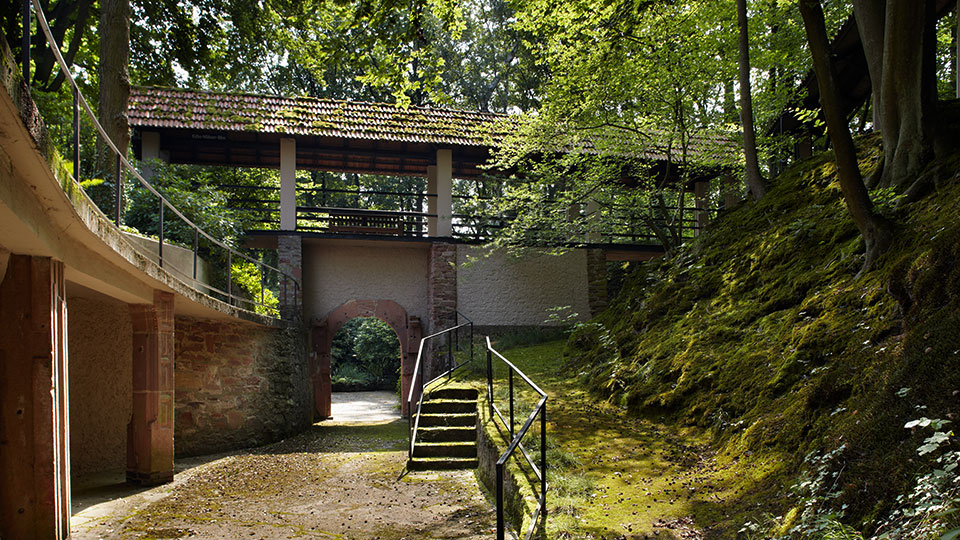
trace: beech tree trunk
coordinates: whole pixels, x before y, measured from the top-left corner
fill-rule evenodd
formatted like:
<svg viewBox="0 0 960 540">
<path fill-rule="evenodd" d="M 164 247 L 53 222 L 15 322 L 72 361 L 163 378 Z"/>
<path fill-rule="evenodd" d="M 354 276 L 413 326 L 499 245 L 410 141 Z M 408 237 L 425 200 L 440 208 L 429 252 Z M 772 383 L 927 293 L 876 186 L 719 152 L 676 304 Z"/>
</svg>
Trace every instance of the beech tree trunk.
<svg viewBox="0 0 960 540">
<path fill-rule="evenodd" d="M 873 184 L 883 187 L 893 187 L 901 191 L 911 184 L 934 155 L 934 129 L 936 102 L 936 61 L 935 8 L 933 0 L 854 0 L 854 9 L 870 76 L 874 97 L 874 105 L 883 141 L 884 161 L 879 175 Z"/>
<path fill-rule="evenodd" d="M 107 133 L 125 157 L 130 140 L 127 112 L 127 106 L 130 90 L 128 67 L 130 50 L 129 25 L 131 14 L 129 0 L 101 0 L 99 29 L 100 41 L 99 120 Z M 98 167 L 105 177 L 110 178 L 114 175 L 116 157 L 104 143 L 98 143 Z"/>
<path fill-rule="evenodd" d="M 746 0 L 737 0 L 739 36 L 739 72 L 741 115 L 741 121 L 743 132 L 745 163 L 745 182 L 754 199 L 758 200 L 766 194 L 767 188 L 759 169 L 753 115 L 750 76 L 749 42 Z"/>
<path fill-rule="evenodd" d="M 870 268 L 877 257 L 889 247 L 892 235 L 890 223 L 874 212 L 873 206 L 860 172 L 855 148 L 836 85 L 822 8 L 819 0 L 800 0 L 800 8 L 819 86 L 820 98 L 836 160 L 840 185 L 846 205 L 866 244 L 866 255 L 861 274 Z"/>
</svg>

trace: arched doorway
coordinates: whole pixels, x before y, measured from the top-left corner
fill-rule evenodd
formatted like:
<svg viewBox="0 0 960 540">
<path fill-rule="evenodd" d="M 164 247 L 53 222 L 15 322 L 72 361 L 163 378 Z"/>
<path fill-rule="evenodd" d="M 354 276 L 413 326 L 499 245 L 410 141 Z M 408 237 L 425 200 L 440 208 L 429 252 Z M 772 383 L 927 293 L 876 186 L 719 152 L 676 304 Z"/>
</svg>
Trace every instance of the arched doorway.
<svg viewBox="0 0 960 540">
<path fill-rule="evenodd" d="M 406 400 L 409 391 L 421 335 L 421 326 L 418 318 L 409 316 L 404 308 L 392 300 L 351 300 L 331 311 L 325 319 L 314 324 L 313 329 L 313 344 L 314 348 L 312 372 L 314 397 L 314 414 L 315 420 L 331 418 L 331 347 L 334 336 L 346 322 L 358 317 L 374 317 L 383 321 L 393 329 L 401 345 L 401 411 L 403 416 L 409 415 Z"/>
</svg>

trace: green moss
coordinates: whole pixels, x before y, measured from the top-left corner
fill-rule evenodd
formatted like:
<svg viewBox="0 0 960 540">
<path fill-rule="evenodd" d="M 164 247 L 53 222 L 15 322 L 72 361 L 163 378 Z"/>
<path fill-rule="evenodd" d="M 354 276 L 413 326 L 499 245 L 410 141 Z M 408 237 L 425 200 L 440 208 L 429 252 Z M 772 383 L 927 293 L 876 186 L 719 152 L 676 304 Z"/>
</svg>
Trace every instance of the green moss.
<svg viewBox="0 0 960 540">
<path fill-rule="evenodd" d="M 879 207 L 899 224 L 894 246 L 866 276 L 853 280 L 862 262 L 863 244 L 843 204 L 830 153 L 815 157 L 780 175 L 768 196 L 722 215 L 706 233 L 680 250 L 671 260 L 646 263 L 624 283 L 622 293 L 606 312 L 573 334 L 566 345 L 584 384 L 603 400 L 624 404 L 638 416 L 664 418 L 671 426 L 694 426 L 708 434 L 719 453 L 738 457 L 738 469 L 765 471 L 756 478 L 742 481 L 745 492 L 765 494 L 760 507 L 774 514 L 787 514 L 792 505 L 789 489 L 807 451 L 837 448 L 840 440 L 856 447 L 844 469 L 843 501 L 849 505 L 846 519 L 857 525 L 885 514 L 922 465 L 912 457 L 916 443 L 902 427 L 920 405 L 928 407 L 926 416 L 958 414 L 956 392 L 960 383 L 960 227 L 955 218 L 960 196 L 960 183 L 945 183 L 932 195 L 903 209 L 886 202 Z M 757 513 L 755 496 L 743 494 L 726 501 L 721 529 L 736 531 L 744 519 Z M 878 165 L 878 138 L 862 139 L 861 168 L 866 174 Z M 915 388 L 909 401 L 896 397 L 897 389 Z"/>
</svg>

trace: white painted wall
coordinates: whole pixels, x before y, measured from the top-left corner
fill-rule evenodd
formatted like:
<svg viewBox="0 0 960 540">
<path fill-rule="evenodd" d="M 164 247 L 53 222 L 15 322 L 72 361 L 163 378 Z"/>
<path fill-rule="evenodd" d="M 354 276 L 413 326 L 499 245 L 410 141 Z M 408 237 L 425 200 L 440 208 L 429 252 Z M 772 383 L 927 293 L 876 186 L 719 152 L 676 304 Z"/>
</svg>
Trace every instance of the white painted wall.
<svg viewBox="0 0 960 540">
<path fill-rule="evenodd" d="M 531 249 L 518 258 L 499 250 L 485 258 L 482 248 L 460 245 L 458 249 L 458 310 L 478 325 L 543 325 L 549 314 L 547 310 L 552 307 L 569 305 L 584 320 L 589 319 L 586 250 L 574 250 L 559 256 L 549 255 Z M 478 257 L 472 264 L 467 261 L 472 257 Z"/>
<path fill-rule="evenodd" d="M 386 299 L 393 300 L 402 306 L 410 316 L 418 316 L 426 326 L 428 318 L 427 286 L 429 247 L 426 243 L 421 247 L 391 247 L 387 242 L 381 242 L 376 245 L 343 246 L 332 243 L 312 244 L 305 242 L 303 248 L 304 317 L 306 321 L 325 318 L 330 312 L 349 300 Z"/>
</svg>

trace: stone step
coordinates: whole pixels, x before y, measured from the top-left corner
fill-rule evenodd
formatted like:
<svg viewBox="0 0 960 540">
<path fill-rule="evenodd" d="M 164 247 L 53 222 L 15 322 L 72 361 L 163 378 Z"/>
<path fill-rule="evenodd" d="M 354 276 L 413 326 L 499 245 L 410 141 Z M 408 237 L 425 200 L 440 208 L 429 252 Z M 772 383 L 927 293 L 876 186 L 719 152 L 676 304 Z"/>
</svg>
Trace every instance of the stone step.
<svg viewBox="0 0 960 540">
<path fill-rule="evenodd" d="M 452 426 L 470 426 L 472 430 L 477 424 L 477 412 L 470 413 L 432 414 L 421 414 L 419 425 L 421 427 Z"/>
<path fill-rule="evenodd" d="M 467 413 L 471 412 L 475 413 L 477 409 L 477 405 L 476 400 L 460 400 L 438 399 L 432 399 L 424 402 L 421 409 L 421 413 L 427 414 L 442 413 Z"/>
<path fill-rule="evenodd" d="M 413 457 L 439 457 L 446 458 L 450 457 L 465 458 L 477 458 L 477 448 L 475 442 L 418 442 L 415 447 Z"/>
<path fill-rule="evenodd" d="M 475 443 L 477 438 L 476 429 L 474 426 L 467 427 L 458 426 L 454 427 L 423 427 L 418 430 L 418 442 L 470 442 Z"/>
<path fill-rule="evenodd" d="M 474 469 L 478 467 L 478 460 L 475 458 L 414 458 L 408 462 L 407 469 L 420 471 L 427 470 L 445 470 L 468 469 Z"/>
<path fill-rule="evenodd" d="M 439 388 L 428 393 L 428 399 L 441 399 L 464 400 L 476 400 L 478 396 L 478 391 L 473 388 Z"/>
</svg>

